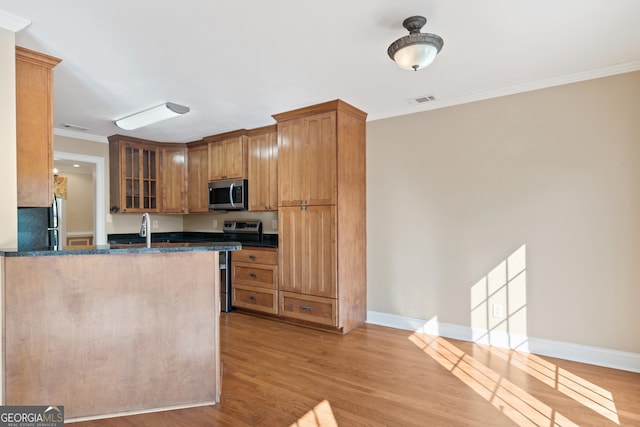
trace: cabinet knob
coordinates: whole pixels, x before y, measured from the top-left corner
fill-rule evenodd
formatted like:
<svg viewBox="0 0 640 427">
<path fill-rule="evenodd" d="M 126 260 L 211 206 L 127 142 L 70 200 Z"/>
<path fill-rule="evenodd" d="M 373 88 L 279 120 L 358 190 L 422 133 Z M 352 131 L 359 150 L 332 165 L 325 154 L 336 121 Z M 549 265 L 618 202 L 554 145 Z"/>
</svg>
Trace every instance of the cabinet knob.
<svg viewBox="0 0 640 427">
<path fill-rule="evenodd" d="M 256 260 L 256 256 L 255 255 L 251 255 L 248 257 L 252 260 Z"/>
<path fill-rule="evenodd" d="M 249 274 L 250 277 L 255 278 L 257 277 L 257 274 L 252 272 L 252 273 Z"/>
<path fill-rule="evenodd" d="M 300 306 L 301 309 L 305 311 L 311 311 L 312 309 L 312 307 L 310 306 Z"/>
<path fill-rule="evenodd" d="M 257 301 L 257 297 L 253 295 L 250 295 L 249 298 L 250 301 L 255 301 L 253 302 Z"/>
</svg>

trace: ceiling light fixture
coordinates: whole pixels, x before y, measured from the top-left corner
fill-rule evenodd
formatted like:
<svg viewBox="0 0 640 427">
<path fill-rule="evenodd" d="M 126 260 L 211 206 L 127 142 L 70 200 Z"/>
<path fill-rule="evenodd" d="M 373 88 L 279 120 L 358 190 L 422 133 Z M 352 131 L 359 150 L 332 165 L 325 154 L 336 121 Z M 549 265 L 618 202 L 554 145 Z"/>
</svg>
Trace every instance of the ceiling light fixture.
<svg viewBox="0 0 640 427">
<path fill-rule="evenodd" d="M 115 124 L 120 128 L 126 130 L 133 130 L 177 116 L 184 114 L 190 111 L 189 107 L 184 106 L 169 102 L 166 103 L 140 112 L 139 112 L 115 121 Z"/>
<path fill-rule="evenodd" d="M 435 58 L 442 48 L 444 42 L 442 38 L 437 35 L 428 33 L 420 33 L 420 29 L 426 24 L 427 20 L 421 16 L 413 16 L 403 20 L 403 26 L 408 30 L 410 34 L 399 39 L 392 43 L 388 49 L 388 55 L 393 60 L 403 69 L 416 71 L 429 65 Z"/>
</svg>

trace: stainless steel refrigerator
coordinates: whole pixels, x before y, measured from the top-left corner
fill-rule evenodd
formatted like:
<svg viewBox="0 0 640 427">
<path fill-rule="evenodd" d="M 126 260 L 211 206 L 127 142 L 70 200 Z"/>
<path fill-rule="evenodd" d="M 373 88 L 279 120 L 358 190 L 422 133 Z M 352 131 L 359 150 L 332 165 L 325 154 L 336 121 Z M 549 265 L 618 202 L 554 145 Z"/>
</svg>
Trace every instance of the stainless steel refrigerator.
<svg viewBox="0 0 640 427">
<path fill-rule="evenodd" d="M 47 208 L 18 208 L 18 250 L 58 250 L 62 248 L 63 227 L 62 226 L 62 200 L 54 196 L 54 200 L 51 206 Z"/>
</svg>

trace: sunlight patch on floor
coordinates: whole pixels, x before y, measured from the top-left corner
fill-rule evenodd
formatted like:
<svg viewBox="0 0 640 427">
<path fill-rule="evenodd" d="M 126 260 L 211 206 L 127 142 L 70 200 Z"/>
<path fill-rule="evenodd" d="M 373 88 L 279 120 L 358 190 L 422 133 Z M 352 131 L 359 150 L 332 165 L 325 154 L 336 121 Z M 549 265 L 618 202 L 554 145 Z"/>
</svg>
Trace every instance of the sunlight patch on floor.
<svg viewBox="0 0 640 427">
<path fill-rule="evenodd" d="M 578 425 L 547 405 L 520 388 L 443 338 L 414 333 L 409 339 L 422 350 L 496 408 L 520 426 L 544 426 L 577 427 Z"/>
<path fill-rule="evenodd" d="M 338 425 L 331 408 L 330 403 L 326 400 L 324 400 L 311 410 L 309 411 L 289 427 L 337 427 Z"/>
<path fill-rule="evenodd" d="M 560 392 L 615 423 L 620 424 L 613 396 L 610 392 L 590 382 L 535 355 L 509 351 L 505 349 L 491 347 L 487 350 L 492 354 L 501 358 L 510 364 Z"/>
</svg>

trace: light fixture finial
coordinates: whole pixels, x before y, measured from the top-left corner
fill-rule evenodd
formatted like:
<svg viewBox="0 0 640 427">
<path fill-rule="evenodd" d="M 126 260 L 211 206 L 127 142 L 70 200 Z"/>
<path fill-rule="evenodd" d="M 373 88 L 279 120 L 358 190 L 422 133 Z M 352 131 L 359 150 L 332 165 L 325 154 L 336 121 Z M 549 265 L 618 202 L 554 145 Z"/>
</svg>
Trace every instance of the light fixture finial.
<svg viewBox="0 0 640 427">
<path fill-rule="evenodd" d="M 410 34 L 399 39 L 392 43 L 388 49 L 388 55 L 393 60 L 403 69 L 416 71 L 429 65 L 435 58 L 442 48 L 444 42 L 442 38 L 437 35 L 428 33 L 420 33 L 421 28 L 425 25 L 427 21 L 425 17 L 419 16 L 411 16 L 403 21 L 404 28 L 408 30 Z"/>
</svg>

